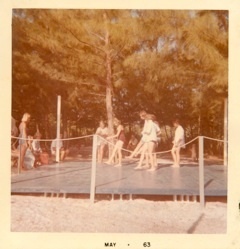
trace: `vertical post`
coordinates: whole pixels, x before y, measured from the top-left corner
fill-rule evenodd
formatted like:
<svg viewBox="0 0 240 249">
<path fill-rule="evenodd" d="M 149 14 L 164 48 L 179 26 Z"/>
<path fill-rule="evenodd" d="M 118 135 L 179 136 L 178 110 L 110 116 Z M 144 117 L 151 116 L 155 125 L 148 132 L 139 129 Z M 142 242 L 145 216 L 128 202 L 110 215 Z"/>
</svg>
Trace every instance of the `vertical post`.
<svg viewBox="0 0 240 249">
<path fill-rule="evenodd" d="M 228 122 L 227 118 L 228 116 L 228 100 L 226 97 L 224 100 L 224 166 L 227 166 L 228 156 L 227 157 L 228 145 L 227 141 L 228 139 L 228 133 L 227 135 L 228 128 L 227 130 Z"/>
<path fill-rule="evenodd" d="M 92 157 L 92 161 L 91 178 L 91 183 L 90 196 L 90 200 L 93 204 L 94 203 L 95 197 L 95 192 L 96 176 L 96 168 L 97 152 L 97 135 L 93 135 L 93 140 Z"/>
<path fill-rule="evenodd" d="M 60 160 L 59 156 L 60 156 L 59 146 L 60 132 L 61 115 L 61 96 L 58 95 L 57 102 L 57 134 L 56 149 L 56 161 L 59 162 Z"/>
<path fill-rule="evenodd" d="M 203 136 L 199 136 L 199 187 L 200 203 L 201 207 L 203 207 L 205 206 L 205 202 L 204 187 L 204 143 Z"/>
<path fill-rule="evenodd" d="M 19 151 L 18 164 L 18 174 L 22 173 L 21 172 L 21 142 L 19 144 Z M 22 140 L 18 140 L 20 141 Z"/>
</svg>

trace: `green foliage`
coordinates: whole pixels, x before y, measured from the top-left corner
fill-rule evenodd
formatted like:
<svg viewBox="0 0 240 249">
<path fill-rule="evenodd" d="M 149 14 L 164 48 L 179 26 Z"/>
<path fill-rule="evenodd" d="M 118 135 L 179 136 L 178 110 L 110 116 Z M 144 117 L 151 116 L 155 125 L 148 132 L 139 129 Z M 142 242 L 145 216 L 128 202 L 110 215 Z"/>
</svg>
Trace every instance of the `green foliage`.
<svg viewBox="0 0 240 249">
<path fill-rule="evenodd" d="M 47 118 L 50 113 L 56 113 L 56 96 L 61 94 L 63 101 L 63 128 L 71 124 L 81 129 L 86 127 L 95 128 L 100 119 L 107 119 L 111 129 L 114 114 L 127 125 L 133 125 L 139 121 L 138 112 L 143 109 L 155 114 L 163 126 L 171 125 L 172 119 L 177 116 L 181 119 L 190 137 L 200 134 L 222 137 L 223 115 L 223 100 L 228 94 L 228 11 L 134 10 L 61 10 L 21 9 L 13 11 L 13 116 L 19 120 L 23 112 L 29 111 L 46 132 L 50 129 L 48 124 L 53 122 Z"/>
</svg>

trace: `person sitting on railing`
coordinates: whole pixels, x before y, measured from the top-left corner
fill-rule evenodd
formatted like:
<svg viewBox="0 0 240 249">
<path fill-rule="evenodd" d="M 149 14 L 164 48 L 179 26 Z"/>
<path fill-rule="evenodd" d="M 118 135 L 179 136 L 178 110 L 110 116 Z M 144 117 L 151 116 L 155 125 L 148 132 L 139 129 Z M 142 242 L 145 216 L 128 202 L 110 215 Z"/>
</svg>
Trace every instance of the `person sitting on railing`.
<svg viewBox="0 0 240 249">
<path fill-rule="evenodd" d="M 66 153 L 65 148 L 64 150 L 62 139 L 61 141 L 62 137 L 62 134 L 60 134 L 60 139 L 59 141 L 56 137 L 56 139 L 52 141 L 51 146 L 51 154 L 54 156 L 56 156 L 57 147 L 59 149 L 59 153 L 60 161 L 63 161 L 65 157 Z"/>
<path fill-rule="evenodd" d="M 180 123 L 178 119 L 175 119 L 173 122 L 174 127 L 176 128 L 175 130 L 175 134 L 173 142 L 173 146 L 171 151 L 174 163 L 172 166 L 173 167 L 180 167 L 180 152 L 181 148 L 185 148 L 184 130 Z"/>
</svg>

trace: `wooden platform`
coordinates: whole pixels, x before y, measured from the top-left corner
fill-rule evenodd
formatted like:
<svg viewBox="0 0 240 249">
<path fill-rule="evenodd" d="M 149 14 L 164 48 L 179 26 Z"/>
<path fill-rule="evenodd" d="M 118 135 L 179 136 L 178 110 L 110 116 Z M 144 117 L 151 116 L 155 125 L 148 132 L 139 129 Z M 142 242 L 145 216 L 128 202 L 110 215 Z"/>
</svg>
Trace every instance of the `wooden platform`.
<svg viewBox="0 0 240 249">
<path fill-rule="evenodd" d="M 198 165 L 186 162 L 182 164 L 180 168 L 174 168 L 170 167 L 172 161 L 165 159 L 160 159 L 158 166 L 158 170 L 153 172 L 149 172 L 145 170 L 136 170 L 132 169 L 136 166 L 136 161 L 130 161 L 124 160 L 122 167 L 118 168 L 104 164 L 97 165 L 96 186 L 96 194 L 124 194 L 147 195 L 176 195 L 199 196 Z M 68 161 L 56 164 L 46 166 L 42 166 L 36 169 L 26 171 L 18 175 L 12 173 L 11 182 L 11 190 L 12 194 L 44 194 L 53 193 L 57 194 L 61 193 L 66 194 L 90 194 L 91 166 L 91 161 L 81 161 Z M 205 166 L 205 196 L 227 196 L 227 167 L 215 164 Z"/>
</svg>

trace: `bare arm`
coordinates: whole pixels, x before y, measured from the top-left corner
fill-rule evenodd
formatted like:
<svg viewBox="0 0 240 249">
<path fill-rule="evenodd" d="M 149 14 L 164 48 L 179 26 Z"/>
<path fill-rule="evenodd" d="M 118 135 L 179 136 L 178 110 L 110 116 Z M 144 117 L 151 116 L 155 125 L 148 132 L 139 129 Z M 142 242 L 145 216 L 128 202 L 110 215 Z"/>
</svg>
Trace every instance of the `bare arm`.
<svg viewBox="0 0 240 249">
<path fill-rule="evenodd" d="M 117 133 L 115 135 L 106 137 L 109 139 L 112 138 L 116 138 L 121 134 L 119 133 L 123 130 L 123 126 L 121 125 L 119 125 L 117 129 Z"/>
<path fill-rule="evenodd" d="M 22 122 L 22 135 L 25 140 L 24 141 L 26 145 L 28 145 L 27 136 L 26 127 L 26 123 L 24 122 Z"/>
</svg>

